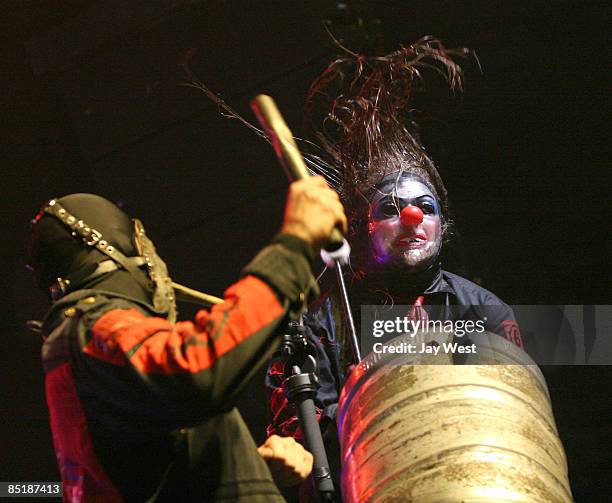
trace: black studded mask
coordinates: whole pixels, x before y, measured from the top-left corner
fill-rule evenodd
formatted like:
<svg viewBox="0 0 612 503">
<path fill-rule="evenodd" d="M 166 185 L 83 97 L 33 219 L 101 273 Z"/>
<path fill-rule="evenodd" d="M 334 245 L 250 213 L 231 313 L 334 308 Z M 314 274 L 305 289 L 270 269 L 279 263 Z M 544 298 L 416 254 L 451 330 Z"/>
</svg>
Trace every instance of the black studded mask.
<svg viewBox="0 0 612 503">
<path fill-rule="evenodd" d="M 174 293 L 165 263 L 157 254 L 154 245 L 147 237 L 140 221 L 131 219 L 115 204 L 99 196 L 91 194 L 73 194 L 49 201 L 41 210 L 33 221 L 30 251 L 32 267 L 39 287 L 50 291 L 53 300 L 73 291 L 120 271 L 125 271 L 146 291 L 152 293 L 150 297 L 156 310 L 168 313 L 168 318 L 174 321 L 176 314 Z"/>
</svg>

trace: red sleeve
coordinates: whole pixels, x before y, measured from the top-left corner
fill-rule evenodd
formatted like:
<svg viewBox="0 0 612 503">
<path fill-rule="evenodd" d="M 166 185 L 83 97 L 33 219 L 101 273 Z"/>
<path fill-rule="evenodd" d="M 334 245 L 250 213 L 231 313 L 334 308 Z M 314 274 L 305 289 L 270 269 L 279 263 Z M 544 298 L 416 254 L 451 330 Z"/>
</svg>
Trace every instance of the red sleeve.
<svg viewBox="0 0 612 503">
<path fill-rule="evenodd" d="M 225 302 L 213 307 L 211 311 L 198 311 L 194 321 L 172 324 L 163 318 L 146 316 L 138 309 L 112 309 L 99 317 L 89 332 L 90 338 L 82 351 L 91 359 L 112 364 L 140 377 L 140 382 L 160 398 L 159 407 L 172 406 L 182 410 L 182 414 L 201 421 L 202 416 L 219 409 L 225 409 L 262 363 L 268 359 L 276 345 L 272 343 L 275 330 L 284 317 L 287 309 L 267 284 L 253 276 L 246 276 L 226 291 Z"/>
</svg>

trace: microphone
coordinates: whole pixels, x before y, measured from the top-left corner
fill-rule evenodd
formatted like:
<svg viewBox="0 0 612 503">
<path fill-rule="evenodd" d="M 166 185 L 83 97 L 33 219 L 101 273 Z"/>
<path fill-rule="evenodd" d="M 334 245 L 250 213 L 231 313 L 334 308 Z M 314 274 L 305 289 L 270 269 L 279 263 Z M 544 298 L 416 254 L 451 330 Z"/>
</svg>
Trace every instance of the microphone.
<svg viewBox="0 0 612 503">
<path fill-rule="evenodd" d="M 273 99 L 267 95 L 260 94 L 253 99 L 250 104 L 252 109 L 271 142 L 278 158 L 290 181 L 306 178 L 310 176 L 303 157 L 300 152 L 289 129 Z M 339 229 L 334 228 L 325 247 L 326 251 L 334 251 L 340 249 L 345 241 Z"/>
</svg>

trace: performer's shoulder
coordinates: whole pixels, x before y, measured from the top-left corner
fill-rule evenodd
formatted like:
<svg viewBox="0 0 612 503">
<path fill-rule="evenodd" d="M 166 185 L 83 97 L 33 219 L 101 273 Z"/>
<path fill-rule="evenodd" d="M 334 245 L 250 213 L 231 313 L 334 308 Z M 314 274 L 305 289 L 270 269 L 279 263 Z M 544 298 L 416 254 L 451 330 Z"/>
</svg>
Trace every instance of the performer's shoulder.
<svg viewBox="0 0 612 503">
<path fill-rule="evenodd" d="M 116 309 L 128 309 L 135 308 L 142 312 L 145 316 L 152 316 L 159 315 L 153 307 L 138 300 L 115 292 L 97 290 L 93 289 L 85 289 L 72 292 L 56 302 L 46 314 L 43 323 L 43 333 L 48 333 L 61 323 L 67 318 L 74 318 L 82 321 L 90 321 L 105 312 Z"/>
<path fill-rule="evenodd" d="M 484 305 L 507 305 L 497 295 L 478 284 L 459 275 L 442 269 L 443 279 L 450 285 L 455 292 L 460 304 L 464 303 L 467 305 L 475 304 Z"/>
</svg>

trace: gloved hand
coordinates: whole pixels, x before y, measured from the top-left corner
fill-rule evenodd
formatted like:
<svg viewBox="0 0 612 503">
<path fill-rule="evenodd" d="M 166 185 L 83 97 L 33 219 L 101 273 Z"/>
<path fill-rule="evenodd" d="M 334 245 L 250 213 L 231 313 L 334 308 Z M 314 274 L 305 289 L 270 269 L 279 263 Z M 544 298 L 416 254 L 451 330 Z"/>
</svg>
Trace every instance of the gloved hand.
<svg viewBox="0 0 612 503">
<path fill-rule="evenodd" d="M 291 437 L 281 437 L 276 435 L 272 435 L 258 448 L 258 452 L 268 464 L 274 480 L 279 487 L 289 487 L 298 484 L 306 479 L 310 475 L 313 465 L 313 455 Z"/>
<path fill-rule="evenodd" d="M 285 210 L 284 220 L 281 233 L 295 235 L 312 245 L 317 251 L 327 242 L 333 229 L 338 226 L 345 235 L 347 231 L 347 221 L 343 207 L 336 192 L 329 188 L 322 176 L 313 176 L 290 184 Z"/>
</svg>

